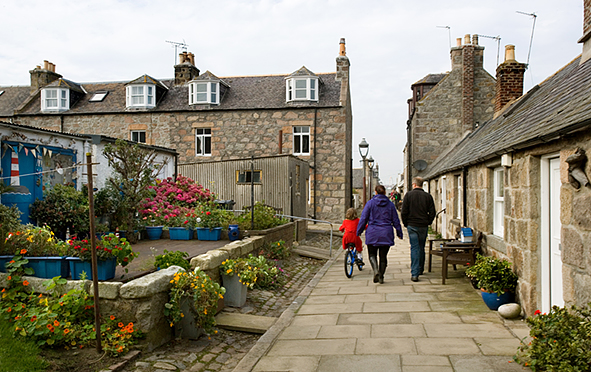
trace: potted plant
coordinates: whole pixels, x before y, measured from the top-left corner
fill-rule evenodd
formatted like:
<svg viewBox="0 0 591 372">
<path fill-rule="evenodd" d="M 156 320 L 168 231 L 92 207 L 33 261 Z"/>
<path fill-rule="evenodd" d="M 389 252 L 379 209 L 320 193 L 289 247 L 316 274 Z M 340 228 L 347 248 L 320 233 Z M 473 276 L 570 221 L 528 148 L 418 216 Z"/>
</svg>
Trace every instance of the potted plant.
<svg viewBox="0 0 591 372">
<path fill-rule="evenodd" d="M 215 317 L 217 310 L 219 299 L 223 298 L 225 289 L 211 279 L 199 267 L 192 271 L 181 271 L 176 273 L 170 282 L 171 286 L 169 294 L 169 302 L 165 304 L 164 314 L 168 318 L 171 327 L 176 326 L 175 330 L 180 337 L 194 339 L 198 338 L 203 330 L 209 334 L 215 325 Z"/>
<path fill-rule="evenodd" d="M 257 280 L 257 268 L 248 262 L 248 260 L 244 258 L 239 258 L 237 259 L 227 259 L 223 261 L 220 267 L 220 272 L 223 285 L 226 290 L 226 294 L 224 297 L 224 304 L 231 307 L 242 307 L 246 301 L 247 288 L 253 288 Z"/>
<path fill-rule="evenodd" d="M 228 223 L 229 219 L 229 216 L 227 211 L 219 209 L 217 205 L 211 202 L 207 202 L 200 205 L 196 213 L 197 217 L 197 235 L 199 240 L 219 240 L 221 236 L 221 232 L 223 225 Z"/>
<path fill-rule="evenodd" d="M 159 270 L 160 269 L 164 269 L 174 265 L 179 266 L 188 271 L 191 269 L 189 261 L 186 259 L 190 256 L 187 252 L 179 251 L 168 251 L 165 249 L 163 254 L 155 257 L 154 267 Z"/>
<path fill-rule="evenodd" d="M 469 277 L 474 279 L 481 290 L 482 297 L 484 301 L 491 310 L 497 310 L 500 305 L 512 302 L 514 298 L 514 292 L 517 285 L 518 276 L 512 271 L 510 262 L 506 260 L 502 260 L 491 256 L 487 257 L 478 254 L 475 264 L 467 269 L 466 273 Z"/>
<path fill-rule="evenodd" d="M 194 214 L 186 211 L 179 214 L 172 213 L 163 217 L 165 223 L 168 228 L 171 240 L 189 240 L 193 238 L 193 232 L 195 227 L 196 221 Z"/>
<path fill-rule="evenodd" d="M 13 253 L 22 255 L 28 260 L 27 267 L 31 267 L 34 271 L 35 276 L 43 278 L 52 278 L 56 276 L 68 277 L 69 273 L 68 263 L 66 261 L 66 248 L 58 242 L 50 228 L 46 225 L 39 227 L 29 224 L 20 229 L 9 233 L 5 240 L 5 244 Z"/>
<path fill-rule="evenodd" d="M 143 217 L 143 221 L 146 223 L 145 227 L 149 240 L 157 240 L 161 238 L 163 231 L 164 223 L 162 217 L 159 213 L 153 213 L 155 214 L 150 214 Z"/>
<path fill-rule="evenodd" d="M 133 252 L 131 245 L 125 238 L 121 238 L 112 233 L 96 241 L 97 267 L 97 276 L 99 280 L 108 280 L 114 278 L 115 274 L 115 269 L 118 264 L 124 267 L 131 263 L 138 253 Z M 72 279 L 78 279 L 84 271 L 88 278 L 92 280 L 91 259 L 92 261 L 91 242 L 87 239 L 79 239 L 75 237 L 67 241 L 69 257 L 67 259 L 70 263 L 70 270 L 72 275 Z"/>
</svg>

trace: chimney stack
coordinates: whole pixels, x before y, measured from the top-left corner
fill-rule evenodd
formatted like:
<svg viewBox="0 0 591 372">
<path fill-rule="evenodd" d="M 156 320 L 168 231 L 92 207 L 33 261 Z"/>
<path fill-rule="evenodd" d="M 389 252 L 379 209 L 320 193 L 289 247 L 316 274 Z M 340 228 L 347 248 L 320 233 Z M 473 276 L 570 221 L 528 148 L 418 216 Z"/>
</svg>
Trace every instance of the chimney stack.
<svg viewBox="0 0 591 372">
<path fill-rule="evenodd" d="M 174 85 L 181 85 L 186 83 L 190 81 L 199 76 L 200 71 L 194 64 L 194 55 L 195 54 L 191 53 L 184 52 L 179 54 L 179 63 L 174 66 L 175 72 L 175 78 Z"/>
<path fill-rule="evenodd" d="M 350 61 L 346 55 L 345 38 L 341 38 L 339 45 L 339 54 L 336 59 L 336 76 L 335 81 L 341 82 L 341 86 L 339 98 L 339 102 L 344 105 L 349 98 L 349 75 Z"/>
<path fill-rule="evenodd" d="M 506 45 L 505 50 L 505 61 L 497 67 L 496 74 L 497 81 L 496 84 L 495 109 L 495 114 L 499 112 L 507 103 L 520 97 L 523 93 L 523 85 L 524 75 L 527 65 L 516 61 L 515 56 L 515 45 Z"/>
<path fill-rule="evenodd" d="M 583 50 L 581 58 L 580 63 L 581 64 L 591 58 L 591 0 L 584 0 L 584 8 L 583 31 L 583 36 L 579 39 L 578 43 L 583 43 Z"/>
<path fill-rule="evenodd" d="M 31 88 L 30 93 L 33 94 L 39 89 L 62 77 L 62 75 L 55 73 L 55 64 L 52 63 L 44 59 L 43 70 L 39 65 L 34 69 L 29 71 L 30 75 L 31 83 Z"/>
</svg>

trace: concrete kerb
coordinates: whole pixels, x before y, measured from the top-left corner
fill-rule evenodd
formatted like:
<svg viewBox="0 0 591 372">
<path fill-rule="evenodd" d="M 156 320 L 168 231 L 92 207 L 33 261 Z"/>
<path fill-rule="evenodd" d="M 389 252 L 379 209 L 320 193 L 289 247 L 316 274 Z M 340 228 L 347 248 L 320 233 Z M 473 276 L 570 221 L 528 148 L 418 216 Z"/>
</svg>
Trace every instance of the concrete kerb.
<svg viewBox="0 0 591 372">
<path fill-rule="evenodd" d="M 329 259 L 314 277 L 304 288 L 290 305 L 281 315 L 274 325 L 270 327 L 268 331 L 264 334 L 243 358 L 233 370 L 233 372 L 250 372 L 261 358 L 268 352 L 284 329 L 291 324 L 297 312 L 313 290 L 339 256 L 340 252 Z"/>
</svg>

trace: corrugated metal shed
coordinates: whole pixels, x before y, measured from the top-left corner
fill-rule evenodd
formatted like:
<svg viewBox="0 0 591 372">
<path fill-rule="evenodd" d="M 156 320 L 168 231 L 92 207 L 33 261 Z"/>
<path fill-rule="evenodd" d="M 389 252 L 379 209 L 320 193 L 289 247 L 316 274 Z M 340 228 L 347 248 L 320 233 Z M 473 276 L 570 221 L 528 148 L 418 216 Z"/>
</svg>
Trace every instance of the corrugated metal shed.
<svg viewBox="0 0 591 372">
<path fill-rule="evenodd" d="M 190 178 L 216 193 L 221 200 L 234 200 L 236 209 L 242 209 L 251 205 L 251 193 L 254 193 L 254 201 L 263 203 L 273 207 L 282 209 L 284 214 L 302 217 L 307 217 L 308 213 L 309 187 L 309 163 L 292 155 L 279 155 L 267 157 L 260 157 L 249 159 L 239 159 L 209 162 L 179 164 L 178 169 L 179 174 Z M 251 186 L 249 175 L 254 168 L 255 177 L 260 171 L 260 182 L 255 182 Z M 239 174 L 246 174 L 247 181 L 239 180 Z"/>
</svg>

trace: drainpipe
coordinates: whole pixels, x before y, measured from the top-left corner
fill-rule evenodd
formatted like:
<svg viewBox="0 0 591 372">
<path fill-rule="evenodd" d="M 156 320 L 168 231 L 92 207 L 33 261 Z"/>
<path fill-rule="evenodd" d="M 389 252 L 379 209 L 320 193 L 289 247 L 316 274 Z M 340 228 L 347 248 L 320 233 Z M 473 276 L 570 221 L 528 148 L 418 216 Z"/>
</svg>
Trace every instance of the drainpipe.
<svg viewBox="0 0 591 372">
<path fill-rule="evenodd" d="M 63 115 L 60 115 L 60 132 L 64 133 L 64 119 Z"/>
<path fill-rule="evenodd" d="M 316 212 L 317 200 L 317 160 L 316 162 L 317 156 L 317 132 L 317 108 L 315 108 L 314 111 L 314 119 L 313 123 L 314 129 L 314 152 L 313 150 L 314 156 L 314 197 L 313 210 L 313 214 L 315 221 L 317 218 Z M 316 224 L 316 221 L 313 222 Z"/>
<path fill-rule="evenodd" d="M 467 169 L 465 166 L 462 171 L 462 188 L 463 188 L 462 192 L 463 214 L 463 226 L 466 227 L 467 225 Z"/>
<path fill-rule="evenodd" d="M 413 144 L 412 137 L 412 126 L 411 128 L 412 119 L 416 110 L 414 107 L 407 122 L 407 150 L 408 154 L 407 159 L 407 169 L 408 171 L 407 178 L 405 181 L 405 193 L 411 190 L 410 188 L 412 184 L 411 180 L 413 176 L 412 173 L 412 142 Z"/>
</svg>

